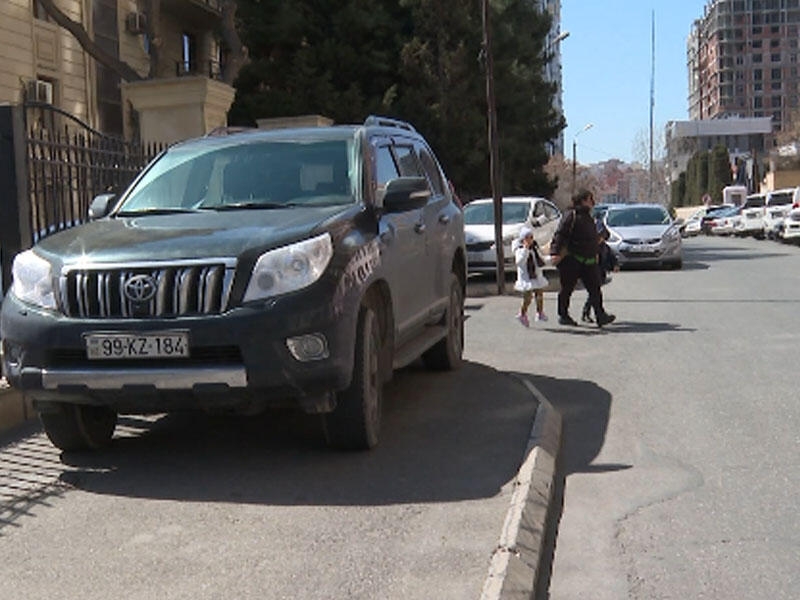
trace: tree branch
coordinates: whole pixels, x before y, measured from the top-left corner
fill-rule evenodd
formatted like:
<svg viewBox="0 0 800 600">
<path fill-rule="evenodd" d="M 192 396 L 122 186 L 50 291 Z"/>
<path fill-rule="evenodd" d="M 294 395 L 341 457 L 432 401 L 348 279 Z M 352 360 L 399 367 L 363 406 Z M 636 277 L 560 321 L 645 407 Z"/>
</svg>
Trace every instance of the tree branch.
<svg viewBox="0 0 800 600">
<path fill-rule="evenodd" d="M 236 16 L 237 4 L 236 0 L 222 0 L 221 6 L 222 10 L 222 16 L 220 30 L 221 36 L 223 41 L 230 51 L 223 69 L 222 76 L 222 82 L 232 85 L 241 69 L 249 60 L 248 49 L 243 44 L 237 30 L 236 23 Z"/>
<path fill-rule="evenodd" d="M 111 69 L 126 81 L 138 81 L 144 79 L 129 64 L 116 58 L 104 50 L 91 39 L 83 25 L 71 19 L 55 5 L 54 0 L 40 0 L 41 5 L 57 24 L 71 33 L 77 40 L 83 49 L 98 62 Z"/>
</svg>

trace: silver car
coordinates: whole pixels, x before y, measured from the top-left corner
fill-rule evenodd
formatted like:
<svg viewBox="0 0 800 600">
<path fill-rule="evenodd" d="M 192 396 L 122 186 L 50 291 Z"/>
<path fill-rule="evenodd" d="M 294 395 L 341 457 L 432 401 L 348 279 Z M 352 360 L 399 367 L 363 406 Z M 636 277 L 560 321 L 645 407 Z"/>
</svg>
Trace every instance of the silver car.
<svg viewBox="0 0 800 600">
<path fill-rule="evenodd" d="M 513 272 L 515 268 L 514 258 L 511 249 L 512 242 L 518 235 L 522 227 L 526 225 L 533 228 L 534 237 L 543 253 L 547 252 L 561 216 L 560 210 L 548 200 L 537 197 L 517 196 L 502 198 L 503 222 L 502 229 L 504 260 L 504 270 Z M 483 273 L 496 273 L 496 259 L 493 200 L 489 198 L 473 200 L 464 207 L 464 222 L 468 267 L 468 272 Z"/>
<path fill-rule="evenodd" d="M 679 227 L 663 206 L 654 204 L 635 204 L 610 209 L 605 215 L 604 222 L 610 233 L 608 243 L 618 260 L 620 266 L 635 265 L 668 266 L 679 269 L 682 267 L 682 245 Z"/>
</svg>

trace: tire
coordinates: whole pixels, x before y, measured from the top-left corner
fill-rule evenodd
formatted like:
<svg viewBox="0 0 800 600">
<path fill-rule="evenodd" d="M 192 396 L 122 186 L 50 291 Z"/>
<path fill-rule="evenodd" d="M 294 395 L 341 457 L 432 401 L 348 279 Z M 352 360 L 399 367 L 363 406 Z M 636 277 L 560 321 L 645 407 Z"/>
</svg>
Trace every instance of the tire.
<svg viewBox="0 0 800 600">
<path fill-rule="evenodd" d="M 382 401 L 382 376 L 380 365 L 381 338 L 379 325 L 375 313 L 371 308 L 363 306 L 360 310 L 357 327 L 354 367 L 351 384 L 347 389 L 337 395 L 337 406 L 332 412 L 324 415 L 323 426 L 326 440 L 329 446 L 343 450 L 369 450 L 377 445 L 380 433 Z"/>
<path fill-rule="evenodd" d="M 456 275 L 451 274 L 450 297 L 447 313 L 444 318 L 447 325 L 447 335 L 428 350 L 422 356 L 423 362 L 427 368 L 435 370 L 454 370 L 460 367 L 462 363 L 464 340 L 464 327 L 463 308 L 464 300 L 463 291 L 459 280 Z"/>
<path fill-rule="evenodd" d="M 117 413 L 105 407 L 71 404 L 61 404 L 58 411 L 52 412 L 41 412 L 40 418 L 47 436 L 53 444 L 60 449 L 66 451 L 85 450 L 89 449 L 94 450 L 107 446 L 111 441 L 117 421 Z"/>
</svg>

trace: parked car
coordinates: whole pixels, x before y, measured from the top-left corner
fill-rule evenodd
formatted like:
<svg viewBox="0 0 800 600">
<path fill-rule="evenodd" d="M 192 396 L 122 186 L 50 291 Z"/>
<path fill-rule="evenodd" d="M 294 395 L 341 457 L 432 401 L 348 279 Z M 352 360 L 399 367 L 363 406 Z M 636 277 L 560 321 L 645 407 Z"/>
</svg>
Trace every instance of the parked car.
<svg viewBox="0 0 800 600">
<path fill-rule="evenodd" d="M 705 214 L 701 219 L 700 229 L 702 234 L 710 235 L 711 231 L 711 227 L 710 222 L 717 216 L 719 212 L 728 210 L 734 205 L 728 204 L 721 204 L 707 207 Z"/>
<path fill-rule="evenodd" d="M 692 237 L 698 235 L 701 229 L 701 221 L 706 212 L 706 208 L 702 207 L 694 212 L 694 213 L 679 226 L 682 237 Z"/>
<path fill-rule="evenodd" d="M 705 221 L 705 226 L 709 235 L 730 235 L 733 231 L 733 226 L 734 222 L 727 220 L 731 217 L 739 216 L 741 207 L 733 206 L 728 206 L 724 209 L 716 211 Z"/>
<path fill-rule="evenodd" d="M 710 233 L 714 235 L 732 235 L 737 232 L 741 225 L 741 220 L 742 206 L 734 206 L 725 211 L 721 211 L 714 217 L 710 223 Z"/>
<path fill-rule="evenodd" d="M 800 241 L 800 203 L 796 203 L 784 218 L 781 226 L 779 230 L 779 236 L 782 241 L 789 242 L 793 242 Z"/>
<path fill-rule="evenodd" d="M 742 207 L 741 217 L 737 231 L 735 233 L 738 235 L 751 235 L 762 240 L 764 236 L 764 209 L 766 202 L 766 195 L 759 193 L 748 195 Z"/>
<path fill-rule="evenodd" d="M 788 213 L 795 199 L 795 193 L 797 188 L 786 188 L 767 192 L 764 211 L 763 226 L 764 236 L 770 239 L 776 239 L 778 236 L 778 231 L 784 218 Z"/>
<path fill-rule="evenodd" d="M 466 266 L 462 213 L 453 198 L 445 176 L 427 142 L 408 123 L 371 116 L 361 125 L 242 132 L 201 138 L 173 145 L 145 169 L 119 199 L 103 194 L 91 203 L 92 222 L 49 236 L 15 258 L 12 285 L 0 312 L 4 371 L 10 383 L 32 397 L 50 441 L 63 450 L 98 448 L 110 442 L 119 413 L 143 413 L 190 409 L 250 413 L 274 406 L 294 405 L 309 413 L 322 413 L 327 443 L 337 448 L 366 449 L 378 444 L 381 422 L 382 387 L 394 370 L 421 357 L 431 369 L 454 369 L 461 365 Z"/>
<path fill-rule="evenodd" d="M 526 225 L 533 228 L 535 238 L 543 252 L 547 252 L 561 216 L 561 211 L 547 199 L 536 197 L 516 196 L 503 198 L 502 202 L 503 220 L 502 230 L 503 244 L 504 270 L 513 272 L 516 268 L 511 247 L 512 242 L 518 235 L 521 228 Z M 473 200 L 464 207 L 464 221 L 468 268 L 469 272 L 482 273 L 495 273 L 497 265 L 495 243 L 494 216 L 494 206 L 491 198 Z"/>
<path fill-rule="evenodd" d="M 678 268 L 682 268 L 682 248 L 681 237 L 678 226 L 663 206 L 654 204 L 636 204 L 612 208 L 606 213 L 604 222 L 610 233 L 608 244 L 614 253 L 621 267 L 632 265 L 668 266 Z"/>
</svg>

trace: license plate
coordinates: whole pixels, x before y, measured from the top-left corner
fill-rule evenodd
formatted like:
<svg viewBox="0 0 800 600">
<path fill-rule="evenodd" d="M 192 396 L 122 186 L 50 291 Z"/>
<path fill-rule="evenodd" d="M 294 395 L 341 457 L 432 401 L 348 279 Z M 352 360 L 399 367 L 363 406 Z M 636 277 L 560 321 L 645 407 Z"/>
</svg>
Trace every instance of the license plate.
<svg viewBox="0 0 800 600">
<path fill-rule="evenodd" d="M 149 333 L 95 333 L 85 335 L 86 350 L 88 358 L 93 360 L 120 359 L 182 358 L 189 356 L 188 331 L 171 331 L 169 332 Z"/>
<path fill-rule="evenodd" d="M 643 244 L 641 245 L 637 245 L 629 247 L 629 251 L 633 253 L 651 253 L 655 250 L 654 246 L 650 245 Z"/>
</svg>

